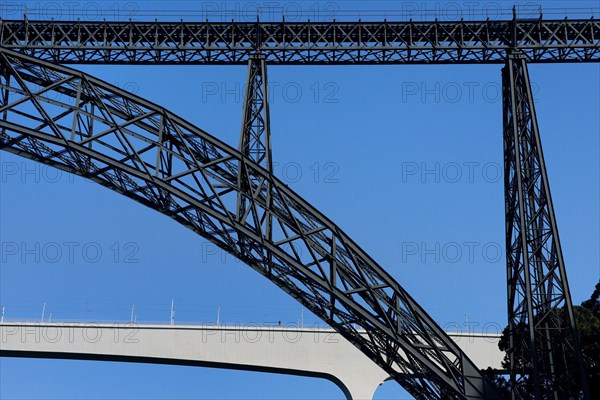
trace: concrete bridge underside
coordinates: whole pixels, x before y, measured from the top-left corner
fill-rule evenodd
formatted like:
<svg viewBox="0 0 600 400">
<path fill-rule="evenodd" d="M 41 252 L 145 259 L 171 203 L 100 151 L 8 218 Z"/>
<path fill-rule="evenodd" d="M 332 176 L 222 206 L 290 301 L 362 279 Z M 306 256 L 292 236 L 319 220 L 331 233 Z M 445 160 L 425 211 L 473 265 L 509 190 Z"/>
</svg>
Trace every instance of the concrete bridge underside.
<svg viewBox="0 0 600 400">
<path fill-rule="evenodd" d="M 325 329 L 248 326 L 207 326 L 98 324 L 64 323 L 36 323 L 7 322 L 0 324 L 0 356 L 10 357 L 75 359 L 151 363 L 233 369 L 297 375 L 328 379 L 336 384 L 349 400 L 371 399 L 378 386 L 388 379 L 389 375 L 353 345 L 332 329 Z M 472 334 L 450 334 L 450 336 L 469 357 L 482 369 L 489 368 L 500 370 L 503 353 L 498 350 L 499 335 Z"/>
</svg>

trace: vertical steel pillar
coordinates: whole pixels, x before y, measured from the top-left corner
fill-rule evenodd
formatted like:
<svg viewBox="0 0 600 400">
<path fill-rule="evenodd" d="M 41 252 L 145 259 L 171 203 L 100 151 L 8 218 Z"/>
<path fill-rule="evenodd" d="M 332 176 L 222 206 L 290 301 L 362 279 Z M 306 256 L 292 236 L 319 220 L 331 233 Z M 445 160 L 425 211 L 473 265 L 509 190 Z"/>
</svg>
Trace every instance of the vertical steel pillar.
<svg viewBox="0 0 600 400">
<path fill-rule="evenodd" d="M 507 63 L 503 70 L 503 115 L 504 137 L 506 229 L 506 242 L 508 293 L 510 375 L 513 399 L 523 399 L 533 395 L 536 400 L 547 399 L 579 399 L 573 384 L 578 382 L 582 385 L 584 398 L 589 399 L 584 365 L 563 258 L 540 138 L 529 76 L 526 61 L 517 53 L 509 55 Z"/>
<path fill-rule="evenodd" d="M 265 56 L 259 53 L 255 53 L 249 57 L 248 66 L 248 72 L 244 99 L 243 112 L 239 150 L 245 157 L 272 173 L 269 103 L 268 102 L 268 83 Z M 238 202 L 237 211 L 239 220 L 244 222 L 263 232 L 267 238 L 272 239 L 272 216 L 269 211 L 272 199 L 270 186 L 268 182 L 252 180 L 253 174 L 248 171 L 245 165 L 241 165 L 239 175 L 240 182 L 242 190 L 238 196 Z M 256 197 L 264 196 L 267 207 L 263 209 L 250 209 L 250 197 Z"/>
<path fill-rule="evenodd" d="M 250 56 L 248 63 L 248 73 L 246 85 L 240 142 L 239 149 L 242 153 L 252 160 L 266 169 L 272 171 L 270 132 L 269 106 L 268 101 L 268 87 L 267 72 L 265 60 L 265 56 L 261 54 L 255 54 Z"/>
</svg>

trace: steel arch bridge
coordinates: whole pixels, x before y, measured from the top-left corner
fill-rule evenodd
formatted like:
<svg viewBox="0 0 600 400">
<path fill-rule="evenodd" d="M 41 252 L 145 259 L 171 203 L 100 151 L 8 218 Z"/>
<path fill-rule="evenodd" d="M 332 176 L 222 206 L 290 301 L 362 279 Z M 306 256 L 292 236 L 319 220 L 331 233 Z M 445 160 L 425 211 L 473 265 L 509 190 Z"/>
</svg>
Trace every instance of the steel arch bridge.
<svg viewBox="0 0 600 400">
<path fill-rule="evenodd" d="M 526 62 L 600 62 L 600 23 L 594 19 L 573 21 L 513 21 L 398 23 L 183 23 L 0 21 L 0 149 L 88 178 L 172 218 L 247 263 L 341 333 L 417 398 L 500 399 L 500 395 L 470 360 L 411 296 L 342 230 L 272 174 L 266 64 L 503 63 L 503 87 L 507 232 L 507 264 L 511 350 L 521 343 L 526 352 L 511 351 L 511 382 L 533 382 L 535 397 L 575 398 L 577 394 L 561 382 L 579 379 L 586 394 L 585 374 L 543 157 Z M 239 151 L 234 149 L 162 107 L 59 63 L 211 64 L 248 63 L 249 70 Z M 566 310 L 567 320 L 556 317 L 559 306 Z M 578 361 L 574 367 L 563 362 L 568 356 Z M 358 334 L 355 325 L 367 329 L 367 337 Z M 514 384 L 513 397 L 525 397 Z"/>
</svg>

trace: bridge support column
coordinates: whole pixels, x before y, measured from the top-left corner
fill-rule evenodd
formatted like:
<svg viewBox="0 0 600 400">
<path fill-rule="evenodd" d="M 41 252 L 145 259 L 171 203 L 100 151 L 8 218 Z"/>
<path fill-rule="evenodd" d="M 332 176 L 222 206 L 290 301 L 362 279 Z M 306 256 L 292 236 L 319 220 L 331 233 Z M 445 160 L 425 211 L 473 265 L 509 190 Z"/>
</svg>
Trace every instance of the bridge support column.
<svg viewBox="0 0 600 400">
<path fill-rule="evenodd" d="M 248 73 L 246 85 L 239 150 L 249 158 L 271 172 L 272 166 L 270 132 L 270 120 L 268 98 L 268 84 L 266 64 L 264 55 L 258 53 L 250 56 L 248 63 Z"/>
<path fill-rule="evenodd" d="M 362 379 L 355 380 L 357 379 L 348 380 L 343 382 L 345 387 L 342 388 L 347 400 L 372 400 L 376 390 L 383 382 L 378 382 L 371 379 L 370 381 L 366 376 Z"/>
<path fill-rule="evenodd" d="M 565 399 L 579 398 L 574 386 L 578 383 L 583 387 L 584 398 L 589 399 L 586 383 L 586 378 L 563 257 L 558 232 L 542 148 L 526 61 L 519 53 L 509 54 L 507 63 L 503 70 L 503 104 L 507 274 L 508 284 L 508 306 L 510 341 L 509 347 L 512 399 L 525 398 L 527 392 L 531 391 L 537 399 Z"/>
<path fill-rule="evenodd" d="M 248 72 L 245 91 L 239 150 L 247 158 L 272 173 L 271 143 L 268 82 L 265 56 L 259 53 L 249 56 L 248 67 Z M 239 169 L 239 179 L 241 190 L 238 196 L 237 213 L 239 221 L 250 225 L 270 239 L 272 238 L 272 224 L 273 218 L 270 212 L 272 197 L 270 182 L 253 179 L 254 174 L 247 170 L 243 162 Z M 265 196 L 267 209 L 252 208 L 251 204 L 255 203 L 252 199 L 261 196 Z M 268 260 L 266 268 L 270 271 L 271 265 L 271 254 L 266 255 Z M 257 248 L 256 251 L 263 251 Z"/>
</svg>

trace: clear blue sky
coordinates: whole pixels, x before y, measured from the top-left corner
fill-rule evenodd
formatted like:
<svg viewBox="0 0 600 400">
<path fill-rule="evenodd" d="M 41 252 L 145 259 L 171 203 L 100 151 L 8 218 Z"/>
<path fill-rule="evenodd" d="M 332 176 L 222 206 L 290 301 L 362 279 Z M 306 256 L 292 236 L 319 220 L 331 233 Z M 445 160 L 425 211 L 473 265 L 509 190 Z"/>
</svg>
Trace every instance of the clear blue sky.
<svg viewBox="0 0 600 400">
<path fill-rule="evenodd" d="M 273 155 L 276 174 L 338 224 L 399 281 L 444 328 L 465 329 L 465 319 L 478 330 L 496 331 L 506 324 L 506 295 L 504 250 L 504 203 L 502 178 L 502 111 L 499 91 L 501 66 L 375 66 L 307 67 L 279 66 L 270 68 Z M 207 245 L 206 241 L 166 217 L 99 186 L 0 151 L 0 242 L 4 245 L 0 271 L 0 303 L 6 307 L 6 319 L 40 319 L 43 302 L 54 320 L 127 321 L 134 303 L 138 322 L 168 322 L 170 303 L 174 298 L 177 323 L 215 322 L 219 306 L 221 323 L 297 323 L 301 314 L 300 305 L 245 265 Z M 534 84 L 538 116 L 573 298 L 576 305 L 588 298 L 600 276 L 599 241 L 600 65 L 532 65 L 529 70 Z M 300 377 L 196 368 L 75 361 L 36 360 L 1 358 L 0 363 L 0 398 L 15 398 L 330 399 L 343 397 L 338 388 L 326 381 Z M 160 104 L 236 147 L 238 141 L 245 67 L 86 66 L 81 69 Z M 445 16 L 457 4 L 467 13 L 472 2 L 303 2 L 278 2 L 288 10 L 362 10 L 409 10 L 426 5 Z M 126 9 L 142 15 L 141 9 L 202 10 L 198 2 L 115 2 L 77 3 L 106 10 Z M 379 387 L 375 399 L 408 398 L 393 381 Z M 247 2 L 204 2 L 206 6 L 237 10 Z M 28 2 L 28 9 L 50 14 L 42 2 Z M 3 18 L 16 18 L 14 8 L 0 6 Z M 570 2 L 570 7 L 599 7 L 598 2 Z M 304 325 L 319 323 L 317 318 L 304 311 Z M 59 2 L 66 17 L 74 3 Z M 19 254 L 7 255 L 4 250 L 15 243 Z M 567 2 L 543 2 L 545 7 L 562 7 Z M 72 259 L 67 250 L 70 242 L 77 242 Z M 500 3 L 479 2 L 493 11 Z M 35 256 L 24 251 L 39 246 Z"/>
</svg>

